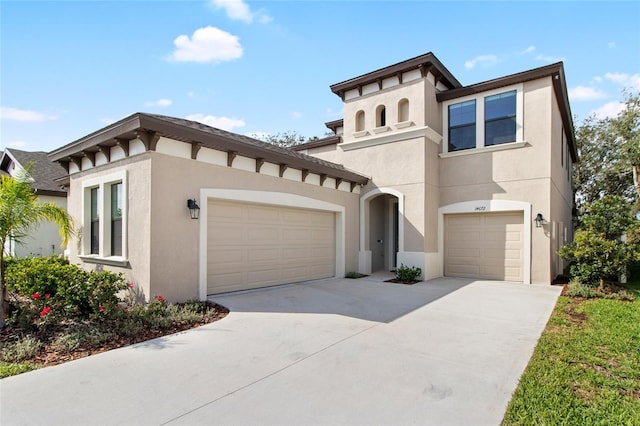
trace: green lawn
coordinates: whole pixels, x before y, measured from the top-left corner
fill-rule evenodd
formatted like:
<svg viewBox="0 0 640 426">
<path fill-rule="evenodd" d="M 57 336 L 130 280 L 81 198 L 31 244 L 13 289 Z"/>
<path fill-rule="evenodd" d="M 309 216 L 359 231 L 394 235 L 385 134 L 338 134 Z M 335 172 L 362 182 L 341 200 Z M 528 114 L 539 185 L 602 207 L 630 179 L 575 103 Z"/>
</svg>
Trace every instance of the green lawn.
<svg viewBox="0 0 640 426">
<path fill-rule="evenodd" d="M 510 403 L 502 425 L 640 425 L 640 280 L 636 279 L 631 286 L 637 298 L 634 302 L 598 299 L 584 300 L 561 296 L 530 362 Z"/>
</svg>

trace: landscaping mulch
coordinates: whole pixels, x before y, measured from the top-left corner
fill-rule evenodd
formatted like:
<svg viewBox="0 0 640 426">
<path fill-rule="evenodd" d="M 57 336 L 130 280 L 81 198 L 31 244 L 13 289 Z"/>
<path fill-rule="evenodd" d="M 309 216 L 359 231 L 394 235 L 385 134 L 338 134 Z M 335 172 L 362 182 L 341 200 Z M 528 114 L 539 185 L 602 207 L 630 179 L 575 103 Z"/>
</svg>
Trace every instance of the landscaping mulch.
<svg viewBox="0 0 640 426">
<path fill-rule="evenodd" d="M 135 335 L 123 336 L 118 335 L 113 339 L 100 345 L 88 347 L 79 347 L 73 351 L 59 350 L 52 344 L 57 335 L 64 332 L 72 324 L 59 324 L 47 328 L 46 334 L 38 333 L 36 337 L 44 343 L 42 347 L 34 357 L 24 361 L 42 366 L 52 366 L 92 355 L 173 334 L 195 328 L 224 318 L 229 312 L 228 308 L 206 301 L 206 306 L 209 311 L 215 311 L 214 315 L 209 312 L 200 322 L 174 323 L 169 327 L 161 330 L 153 329 L 144 329 Z M 0 331 L 0 342 L 7 343 L 18 341 L 26 335 L 24 331 L 16 327 L 9 326 Z"/>
<path fill-rule="evenodd" d="M 412 285 L 422 281 L 412 280 L 414 281 L 403 281 L 396 279 L 390 279 L 390 280 L 383 281 L 386 282 L 395 283 L 397 284 Z"/>
</svg>

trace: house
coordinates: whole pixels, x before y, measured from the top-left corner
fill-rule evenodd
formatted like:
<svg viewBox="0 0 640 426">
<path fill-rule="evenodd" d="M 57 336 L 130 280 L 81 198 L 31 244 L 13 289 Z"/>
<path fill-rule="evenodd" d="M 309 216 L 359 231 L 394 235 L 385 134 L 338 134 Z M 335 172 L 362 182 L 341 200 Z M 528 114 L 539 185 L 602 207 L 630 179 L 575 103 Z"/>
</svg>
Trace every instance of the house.
<svg viewBox="0 0 640 426">
<path fill-rule="evenodd" d="M 564 267 L 555 250 L 572 239 L 573 196 L 570 167 L 578 160 L 562 62 L 464 87 L 431 52 L 330 86 L 344 104 L 344 119 L 326 123 L 335 135 L 287 149 L 187 120 L 143 113 L 136 113 L 48 154 L 69 171 L 69 211 L 82 225 L 80 242 L 71 246 L 71 260 L 88 268 L 107 268 L 124 273 L 148 298 L 161 294 L 173 300 L 204 298 L 209 294 L 343 275 L 351 270 L 366 273 L 393 269 L 401 264 L 420 267 L 426 280 L 444 275 L 548 284 Z"/>
<path fill-rule="evenodd" d="M 0 173 L 14 176 L 26 167 L 29 163 L 33 163 L 33 169 L 30 173 L 31 186 L 39 203 L 52 202 L 61 207 L 66 209 L 67 201 L 67 192 L 64 182 L 66 178 L 67 172 L 61 165 L 50 160 L 46 152 L 29 152 L 8 147 L 0 156 Z M 45 221 L 31 230 L 29 234 L 18 242 L 10 240 L 5 250 L 8 254 L 18 257 L 35 256 L 46 256 L 54 254 L 62 254 L 64 249 L 61 245 L 61 239 L 56 225 Z"/>
</svg>

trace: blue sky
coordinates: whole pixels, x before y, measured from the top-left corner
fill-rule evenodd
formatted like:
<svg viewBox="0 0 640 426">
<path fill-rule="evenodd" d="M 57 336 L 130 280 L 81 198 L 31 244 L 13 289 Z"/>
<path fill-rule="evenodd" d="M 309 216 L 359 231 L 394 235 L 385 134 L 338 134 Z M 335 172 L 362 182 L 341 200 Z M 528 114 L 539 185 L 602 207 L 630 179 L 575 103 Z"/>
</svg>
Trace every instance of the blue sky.
<svg viewBox="0 0 640 426">
<path fill-rule="evenodd" d="M 611 115 L 619 111 L 623 87 L 640 92 L 640 2 L 573 2 L 273 1 L 209 0 L 172 1 L 23 1 L 0 0 L 0 148 L 50 151 L 138 111 L 192 119 L 241 134 L 272 134 L 291 130 L 306 137 L 325 135 L 325 122 L 342 118 L 342 104 L 329 85 L 432 51 L 462 84 L 472 84 L 563 60 L 576 124 L 591 114 Z"/>
</svg>

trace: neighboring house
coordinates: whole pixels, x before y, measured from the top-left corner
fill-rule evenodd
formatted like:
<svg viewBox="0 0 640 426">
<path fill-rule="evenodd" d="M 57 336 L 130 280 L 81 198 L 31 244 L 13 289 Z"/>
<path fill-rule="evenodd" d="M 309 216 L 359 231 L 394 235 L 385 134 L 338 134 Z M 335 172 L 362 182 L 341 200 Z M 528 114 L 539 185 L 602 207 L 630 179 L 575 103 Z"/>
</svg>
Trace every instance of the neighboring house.
<svg viewBox="0 0 640 426">
<path fill-rule="evenodd" d="M 420 267 L 426 280 L 444 275 L 548 284 L 564 268 L 555 250 L 572 239 L 573 193 L 569 176 L 577 155 L 562 63 L 463 87 L 431 52 L 427 54 L 330 86 L 344 102 L 344 119 L 326 123 L 335 136 L 286 149 L 183 119 L 138 113 L 49 153 L 51 159 L 64 165 L 70 174 L 69 211 L 82 225 L 82 236 L 78 245 L 71 245 L 71 260 L 92 269 L 104 267 L 123 272 L 148 298 L 161 294 L 176 301 L 215 293 L 343 275 L 351 270 L 366 273 L 393 269 L 401 264 Z M 187 200 L 197 200 L 201 219 L 191 221 Z M 544 220 L 535 222 L 539 212 Z"/>
<path fill-rule="evenodd" d="M 5 173 L 14 176 L 30 163 L 33 163 L 33 169 L 30 174 L 31 186 L 39 203 L 53 202 L 60 207 L 67 209 L 67 190 L 64 184 L 68 172 L 59 164 L 50 160 L 46 152 L 28 152 L 8 147 L 0 156 L 0 173 Z M 58 228 L 54 223 L 44 222 L 30 230 L 29 234 L 18 242 L 11 240 L 5 248 L 6 252 L 12 256 L 21 257 L 36 255 L 41 256 L 47 256 L 53 254 L 62 254 L 64 250 L 61 244 Z"/>
</svg>

